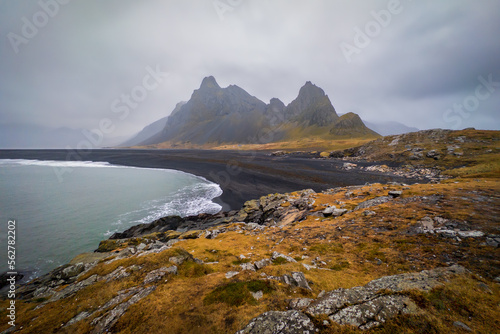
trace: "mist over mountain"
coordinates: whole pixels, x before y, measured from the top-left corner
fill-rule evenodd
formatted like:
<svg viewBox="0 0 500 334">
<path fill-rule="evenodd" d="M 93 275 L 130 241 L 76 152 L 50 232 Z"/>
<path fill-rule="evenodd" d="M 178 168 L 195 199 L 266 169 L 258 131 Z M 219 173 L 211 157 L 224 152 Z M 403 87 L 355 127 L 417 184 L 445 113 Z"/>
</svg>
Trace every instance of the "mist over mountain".
<svg viewBox="0 0 500 334">
<path fill-rule="evenodd" d="M 365 124 L 371 129 L 383 136 L 390 135 L 395 135 L 419 131 L 419 129 L 415 127 L 410 127 L 404 124 L 398 122 L 392 121 L 378 122 L 374 122 L 364 121 Z"/>
<path fill-rule="evenodd" d="M 324 138 L 377 136 L 378 134 L 366 127 L 361 119 L 356 114 L 350 113 L 346 116 L 339 117 L 329 98 L 321 88 L 308 81 L 300 89 L 297 97 L 287 106 L 277 98 L 272 98 L 268 104 L 251 95 L 243 89 L 235 85 L 231 85 L 225 88 L 220 87 L 212 75 L 203 79 L 199 89 L 194 91 L 189 101 L 175 108 L 171 115 L 156 122 L 146 127 L 132 139 L 126 142 L 127 146 L 142 145 L 154 145 L 167 142 L 167 146 L 176 147 L 183 144 L 196 145 L 235 143 L 241 144 L 270 142 L 284 140 L 295 140 L 312 136 Z M 164 122 L 165 126 L 147 139 L 142 139 Z"/>
<path fill-rule="evenodd" d="M 138 144 L 148 139 L 163 130 L 166 124 L 168 119 L 171 116 L 166 116 L 150 124 L 145 127 L 138 133 L 133 136 L 133 137 L 122 143 L 118 146 L 133 146 Z M 176 114 L 180 109 L 186 102 L 182 101 L 178 103 L 174 109 L 171 114 L 172 115 Z"/>
<path fill-rule="evenodd" d="M 54 128 L 40 126 L 36 125 L 20 124 L 0 124 L 0 149 L 89 149 L 107 147 L 113 147 L 118 145 L 124 141 L 124 137 L 103 136 L 98 138 L 87 129 L 75 129 L 66 127 Z M 98 140 L 96 143 L 96 137 Z"/>
<path fill-rule="evenodd" d="M 58 148 L 65 148 L 68 146 L 75 148 L 78 143 L 85 138 L 82 132 L 82 129 L 60 128 L 51 128 L 34 125 L 18 124 L 11 124 L 7 125 L 0 125 L 0 149 L 35 149 Z"/>
</svg>

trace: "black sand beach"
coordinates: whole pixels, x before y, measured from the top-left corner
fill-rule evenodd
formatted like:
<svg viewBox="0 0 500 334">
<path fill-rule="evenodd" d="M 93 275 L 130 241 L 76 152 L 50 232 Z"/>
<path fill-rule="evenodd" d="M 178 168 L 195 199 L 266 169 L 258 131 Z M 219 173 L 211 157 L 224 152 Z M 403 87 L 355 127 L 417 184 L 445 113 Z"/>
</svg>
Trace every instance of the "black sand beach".
<svg viewBox="0 0 500 334">
<path fill-rule="evenodd" d="M 317 191 L 340 186 L 355 185 L 361 185 L 367 183 L 385 183 L 393 181 L 415 184 L 416 180 L 379 173 L 354 170 L 343 170 L 339 168 L 345 161 L 333 159 L 313 159 L 302 154 L 297 154 L 286 156 L 272 156 L 264 152 L 196 150 L 148 150 L 126 149 L 97 149 L 89 152 L 65 150 L 0 150 L 0 159 L 28 159 L 73 161 L 77 160 L 88 161 L 101 161 L 119 165 L 141 167 L 172 169 L 179 170 L 203 177 L 220 185 L 224 193 L 215 201 L 222 205 L 224 210 L 239 209 L 244 202 L 271 193 L 281 193 L 310 188 Z M 64 170 L 60 176 L 64 179 Z"/>
</svg>

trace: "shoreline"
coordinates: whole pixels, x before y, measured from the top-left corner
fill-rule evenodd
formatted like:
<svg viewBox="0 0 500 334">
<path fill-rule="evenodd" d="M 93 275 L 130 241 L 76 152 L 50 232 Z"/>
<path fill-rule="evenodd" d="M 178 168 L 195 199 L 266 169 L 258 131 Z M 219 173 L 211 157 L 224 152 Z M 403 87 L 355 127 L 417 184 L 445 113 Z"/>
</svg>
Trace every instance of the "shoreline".
<svg viewBox="0 0 500 334">
<path fill-rule="evenodd" d="M 338 159 L 315 159 L 299 153 L 282 156 L 272 156 L 266 152 L 199 150 L 116 149 L 96 149 L 85 154 L 77 155 L 74 150 L 55 149 L 47 150 L 0 150 L 0 159 L 33 159 L 42 160 L 107 162 L 113 164 L 132 167 L 170 169 L 178 170 L 202 177 L 219 185 L 223 191 L 222 195 L 212 200 L 222 206 L 222 211 L 237 210 L 247 201 L 272 193 L 285 193 L 310 188 L 316 191 L 320 191 L 339 186 L 362 185 L 366 183 L 377 183 L 402 182 L 411 184 L 416 182 L 425 183 L 425 180 L 412 179 L 378 172 L 370 172 L 359 170 L 342 170 L 345 161 Z M 377 165 L 377 163 L 355 162 L 360 165 Z"/>
<path fill-rule="evenodd" d="M 219 185 L 223 192 L 221 196 L 212 199 L 212 202 L 220 204 L 222 213 L 241 209 L 246 201 L 257 199 L 268 194 L 287 193 L 310 188 L 318 192 L 331 188 L 369 183 L 385 183 L 393 181 L 409 183 L 417 181 L 398 176 L 388 176 L 381 173 L 366 172 L 360 169 L 355 170 L 343 168 L 345 161 L 338 159 L 315 159 L 304 153 L 297 153 L 285 156 L 273 156 L 266 152 L 191 150 L 138 150 L 105 149 L 94 150 L 80 159 L 72 159 L 75 151 L 65 150 L 0 150 L 0 159 L 21 159 L 47 161 L 85 161 L 104 162 L 121 166 L 140 168 L 169 169 L 185 172 L 205 179 Z M 58 182 L 58 173 L 62 173 L 65 167 L 54 167 L 54 182 Z M 23 276 L 27 277 L 26 273 L 32 272 L 26 267 Z M 373 163 L 364 163 L 364 165 L 373 165 Z"/>
</svg>

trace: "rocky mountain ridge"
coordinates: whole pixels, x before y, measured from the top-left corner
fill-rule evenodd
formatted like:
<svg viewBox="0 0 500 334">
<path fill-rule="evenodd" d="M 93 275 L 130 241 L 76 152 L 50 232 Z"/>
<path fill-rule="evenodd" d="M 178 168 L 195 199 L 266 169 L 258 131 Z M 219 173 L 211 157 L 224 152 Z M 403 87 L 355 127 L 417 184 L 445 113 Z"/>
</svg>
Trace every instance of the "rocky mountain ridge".
<svg viewBox="0 0 500 334">
<path fill-rule="evenodd" d="M 366 127 L 358 116 L 353 122 L 353 114 L 345 115 L 339 118 L 330 100 L 323 90 L 308 81 L 300 88 L 298 96 L 287 106 L 277 98 L 272 99 L 266 104 L 236 85 L 231 85 L 225 88 L 220 87 L 212 75 L 203 79 L 199 89 L 194 91 L 189 101 L 173 112 L 168 117 L 164 128 L 146 139 L 140 136 L 124 144 L 131 145 L 156 145 L 164 142 L 168 146 L 177 147 L 188 144 L 197 146 L 236 143 L 242 144 L 272 142 L 288 139 L 297 139 L 312 135 L 334 138 L 341 137 L 347 138 L 358 137 L 374 137 L 378 135 Z"/>
</svg>

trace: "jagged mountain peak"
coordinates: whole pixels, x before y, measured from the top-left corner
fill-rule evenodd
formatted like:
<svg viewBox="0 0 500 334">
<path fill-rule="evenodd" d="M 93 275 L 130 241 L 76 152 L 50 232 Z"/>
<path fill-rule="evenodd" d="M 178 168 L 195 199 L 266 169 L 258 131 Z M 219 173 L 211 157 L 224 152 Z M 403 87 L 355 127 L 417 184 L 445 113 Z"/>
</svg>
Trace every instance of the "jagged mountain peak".
<svg viewBox="0 0 500 334">
<path fill-rule="evenodd" d="M 270 102 L 267 106 L 266 110 L 266 114 L 269 119 L 270 126 L 274 126 L 282 122 L 283 122 L 284 118 L 285 118 L 284 111 L 286 107 L 285 105 L 280 99 L 276 98 L 271 98 Z"/>
<path fill-rule="evenodd" d="M 275 111 L 283 112 L 284 108 L 285 110 L 285 105 L 280 99 L 276 98 L 271 98 L 268 107 L 268 109 L 272 109 Z"/>
<path fill-rule="evenodd" d="M 311 83 L 313 82 L 309 81 L 308 81 L 300 88 L 299 93 L 299 97 L 302 95 L 306 95 L 312 97 L 321 97 L 326 96 L 324 90 L 317 86 Z"/>
<path fill-rule="evenodd" d="M 328 97 L 321 88 L 311 83 L 311 81 L 307 81 L 300 89 L 297 98 L 292 101 L 286 108 L 287 119 L 301 123 L 306 123 L 307 125 L 328 126 L 338 118 L 338 116 Z"/>
<path fill-rule="evenodd" d="M 220 89 L 221 88 L 218 84 L 213 76 L 208 76 L 203 79 L 201 84 L 200 89 L 209 88 L 216 88 Z"/>
</svg>

